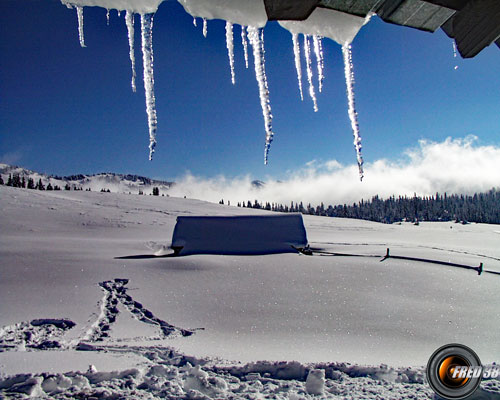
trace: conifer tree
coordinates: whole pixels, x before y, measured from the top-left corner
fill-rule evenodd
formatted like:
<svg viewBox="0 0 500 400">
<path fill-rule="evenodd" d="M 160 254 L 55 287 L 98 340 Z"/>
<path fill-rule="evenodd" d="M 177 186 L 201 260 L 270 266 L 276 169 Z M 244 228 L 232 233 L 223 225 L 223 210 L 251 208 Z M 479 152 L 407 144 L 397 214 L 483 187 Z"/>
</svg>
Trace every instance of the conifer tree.
<svg viewBox="0 0 500 400">
<path fill-rule="evenodd" d="M 27 186 L 28 189 L 35 189 L 35 186 L 33 178 L 29 177 L 28 179 Z"/>
<path fill-rule="evenodd" d="M 21 185 L 21 181 L 18 174 L 14 174 L 12 180 L 12 186 L 15 187 L 20 187 Z"/>
</svg>

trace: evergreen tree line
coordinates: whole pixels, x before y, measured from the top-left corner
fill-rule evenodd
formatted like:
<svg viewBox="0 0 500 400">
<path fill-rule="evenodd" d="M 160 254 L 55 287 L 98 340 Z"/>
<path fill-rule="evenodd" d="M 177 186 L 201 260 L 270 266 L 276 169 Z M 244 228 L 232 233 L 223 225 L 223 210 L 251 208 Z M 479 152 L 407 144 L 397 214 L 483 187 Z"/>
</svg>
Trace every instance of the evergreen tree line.
<svg viewBox="0 0 500 400">
<path fill-rule="evenodd" d="M 41 177 L 35 185 L 34 179 L 30 177 L 26 180 L 25 176 L 20 177 L 19 174 L 9 174 L 8 179 L 6 184 L 2 177 L 0 175 L 0 185 L 5 184 L 12 187 L 32 189 L 41 190 L 61 190 L 61 188 L 57 185 L 52 186 L 50 182 L 44 186 Z"/>
<path fill-rule="evenodd" d="M 34 179 L 28 175 L 28 179 L 23 175 L 22 177 L 18 174 L 9 174 L 6 184 L 0 174 L 0 185 L 5 185 L 13 187 L 40 190 L 49 190 L 47 191 L 56 190 L 62 190 L 60 186 L 56 185 L 53 185 L 49 182 L 46 186 L 43 182 L 41 178 L 35 183 Z M 74 186 L 72 188 L 67 182 L 63 190 L 83 190 L 83 188 Z"/>
<path fill-rule="evenodd" d="M 298 212 L 304 214 L 323 216 L 361 219 L 385 223 L 391 223 L 403 221 L 417 222 L 422 221 L 452 221 L 465 223 L 470 222 L 500 224 L 500 191 L 493 189 L 487 192 L 472 195 L 442 194 L 437 193 L 433 196 L 394 196 L 384 200 L 376 196 L 367 201 L 362 200 L 357 203 L 332 206 L 322 203 L 313 207 L 310 203 L 306 206 L 301 202 L 288 205 L 267 202 L 263 203 L 256 201 L 238 202 L 237 207 L 243 207 L 261 209 L 278 212 Z M 220 204 L 224 204 L 224 200 L 220 200 Z"/>
</svg>

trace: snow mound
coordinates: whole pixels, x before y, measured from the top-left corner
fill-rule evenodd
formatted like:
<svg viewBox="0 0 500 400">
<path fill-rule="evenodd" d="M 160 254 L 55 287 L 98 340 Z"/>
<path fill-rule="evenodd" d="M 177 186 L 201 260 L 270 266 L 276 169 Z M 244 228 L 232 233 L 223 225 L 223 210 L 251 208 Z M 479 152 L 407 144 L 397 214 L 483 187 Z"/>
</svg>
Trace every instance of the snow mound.
<svg viewBox="0 0 500 400">
<path fill-rule="evenodd" d="M 121 11 L 126 10 L 134 13 L 145 14 L 156 12 L 159 6 L 164 0 L 143 0 L 139 1 L 135 0 L 61 0 L 61 3 L 69 7 L 76 6 L 96 6 L 108 9 L 115 9 Z"/>
<path fill-rule="evenodd" d="M 317 35 L 330 38 L 339 44 L 343 45 L 351 43 L 363 25 L 366 23 L 367 19 L 336 11 L 317 7 L 313 12 L 305 21 L 279 21 L 279 24 L 293 34 Z"/>
<path fill-rule="evenodd" d="M 181 216 L 177 218 L 177 222 L 174 230 L 171 247 L 180 255 L 197 254 L 234 254 L 245 255 L 283 253 L 296 252 L 298 248 L 304 248 L 307 244 L 307 238 L 301 214 L 291 214 L 287 215 L 257 215 L 221 217 L 217 216 Z"/>
<path fill-rule="evenodd" d="M 277 377 L 276 372 L 284 369 L 283 363 L 264 362 L 230 367 L 218 365 L 212 361 L 191 359 L 191 362 L 179 362 L 179 353 L 159 348 L 154 348 L 147 351 L 143 348 L 138 347 L 129 349 L 129 351 L 141 353 L 152 362 L 139 367 L 107 372 L 98 372 L 93 367 L 84 372 L 79 371 L 62 373 L 20 374 L 8 377 L 0 378 L 0 396 L 5 395 L 9 398 L 50 397 L 61 399 L 88 398 L 126 398 L 143 399 L 147 398 L 246 399 L 250 398 L 311 399 L 317 398 L 336 399 L 343 398 L 372 399 L 376 398 L 391 399 L 413 398 L 418 399 L 431 399 L 435 397 L 429 386 L 424 381 L 385 380 L 383 376 L 387 368 L 383 365 L 376 367 L 366 367 L 342 364 L 320 365 L 302 365 L 298 363 L 287 363 L 288 367 L 296 368 L 300 365 L 307 374 L 307 378 L 288 376 Z M 496 398 L 500 393 L 500 379 L 488 379 L 483 381 L 475 398 Z M 360 376 L 353 376 L 343 371 L 347 369 L 356 370 Z M 394 370 L 395 376 L 402 377 L 406 370 Z M 268 373 L 251 372 L 262 368 L 268 369 Z M 118 349 L 108 348 L 103 351 L 114 351 L 123 352 L 123 348 Z M 419 368 L 418 373 L 423 375 L 423 368 Z"/>
<path fill-rule="evenodd" d="M 184 7 L 185 11 L 195 18 L 200 17 L 206 19 L 220 19 L 245 26 L 264 27 L 267 21 L 267 16 L 263 1 L 259 0 L 208 0 L 204 1 L 194 0 L 178 0 L 180 4 Z"/>
<path fill-rule="evenodd" d="M 305 386 L 308 393 L 312 395 L 324 395 L 325 377 L 325 371 L 321 369 L 314 369 L 309 372 Z"/>
<path fill-rule="evenodd" d="M 22 351 L 28 349 L 37 349 L 41 350 L 61 348 L 65 346 L 62 340 L 62 336 L 70 329 L 76 325 L 73 321 L 65 319 L 36 319 L 30 322 L 26 321 L 0 328 L 0 352 L 8 350 L 13 350 Z"/>
</svg>

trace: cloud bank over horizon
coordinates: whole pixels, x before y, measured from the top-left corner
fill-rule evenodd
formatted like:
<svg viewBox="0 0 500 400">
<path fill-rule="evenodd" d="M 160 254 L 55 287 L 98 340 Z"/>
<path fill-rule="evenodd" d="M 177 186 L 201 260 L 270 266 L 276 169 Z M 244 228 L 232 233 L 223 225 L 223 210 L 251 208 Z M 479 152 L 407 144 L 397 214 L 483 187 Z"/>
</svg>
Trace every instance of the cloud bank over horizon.
<svg viewBox="0 0 500 400">
<path fill-rule="evenodd" d="M 335 160 L 321 161 L 313 160 L 289 173 L 285 179 L 277 180 L 268 176 L 263 186 L 257 186 L 252 183 L 254 179 L 249 175 L 233 178 L 222 176 L 211 178 L 197 177 L 189 173 L 176 180 L 176 184 L 169 191 L 169 195 L 193 198 L 215 202 L 224 199 L 234 205 L 238 202 L 254 200 L 288 204 L 292 201 L 308 203 L 315 205 L 320 203 L 333 204 L 353 203 L 377 195 L 383 198 L 387 198 L 393 195 L 416 195 L 424 196 L 438 193 L 449 193 L 470 194 L 500 187 L 500 146 L 492 145 L 477 145 L 478 139 L 474 135 L 456 139 L 448 138 L 442 142 L 434 142 L 426 140 L 419 141 L 418 146 L 404 152 L 398 161 L 383 159 L 365 164 L 365 179 L 360 183 L 357 164 L 343 165 Z"/>
</svg>

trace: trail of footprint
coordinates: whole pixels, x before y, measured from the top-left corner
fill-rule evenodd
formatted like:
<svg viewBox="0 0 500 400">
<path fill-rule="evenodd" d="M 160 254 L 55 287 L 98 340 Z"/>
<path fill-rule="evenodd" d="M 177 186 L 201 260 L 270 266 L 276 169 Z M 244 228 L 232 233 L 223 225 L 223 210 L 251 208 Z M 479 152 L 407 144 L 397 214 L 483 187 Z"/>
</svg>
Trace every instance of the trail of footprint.
<svg viewBox="0 0 500 400">
<path fill-rule="evenodd" d="M 195 330 L 188 330 L 176 327 L 157 317 L 153 313 L 127 294 L 128 279 L 115 279 L 98 283 L 104 292 L 104 296 L 100 303 L 100 313 L 97 319 L 83 337 L 74 340 L 69 343 L 64 341 L 63 337 L 69 329 L 74 327 L 76 323 L 68 319 L 37 319 L 30 321 L 25 321 L 12 325 L 0 327 L 0 352 L 12 350 L 23 350 L 27 348 L 40 350 L 74 348 L 91 350 L 92 346 L 86 346 L 83 342 L 98 342 L 110 337 L 110 330 L 119 313 L 118 306 L 120 302 L 131 313 L 134 318 L 142 322 L 158 327 L 160 336 L 152 338 L 157 340 L 179 335 L 184 336 L 191 336 Z"/>
<path fill-rule="evenodd" d="M 192 335 L 195 331 L 179 328 L 157 317 L 140 303 L 134 300 L 127 292 L 128 279 L 117 279 L 100 282 L 99 285 L 105 292 L 104 298 L 101 302 L 101 311 L 98 318 L 82 340 L 92 342 L 101 341 L 109 337 L 111 325 L 114 323 L 119 312 L 118 307 L 118 302 L 122 303 L 135 319 L 148 324 L 153 325 L 158 327 L 161 333 L 161 338 L 171 337 L 176 335 L 187 336 Z"/>
<path fill-rule="evenodd" d="M 111 324 L 115 323 L 118 313 L 119 315 L 118 304 L 118 299 L 113 291 L 105 291 L 104 296 L 100 303 L 100 313 L 97 319 L 82 339 L 84 341 L 91 341 L 89 342 L 101 341 L 108 337 Z M 104 282 L 99 284 L 101 287 Z"/>
</svg>

